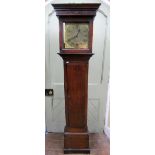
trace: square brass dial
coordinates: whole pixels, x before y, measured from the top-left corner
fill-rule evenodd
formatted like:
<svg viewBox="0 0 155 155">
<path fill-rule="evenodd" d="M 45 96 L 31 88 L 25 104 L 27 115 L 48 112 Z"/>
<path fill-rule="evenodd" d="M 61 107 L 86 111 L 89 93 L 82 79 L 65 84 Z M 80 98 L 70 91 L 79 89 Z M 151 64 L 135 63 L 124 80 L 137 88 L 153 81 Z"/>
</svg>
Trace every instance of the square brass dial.
<svg viewBox="0 0 155 155">
<path fill-rule="evenodd" d="M 89 43 L 89 24 L 87 23 L 64 23 L 63 25 L 63 29 L 64 33 L 63 31 L 64 35 L 63 33 L 64 39 L 63 37 L 64 43 L 64 48 L 71 49 L 88 49 Z"/>
</svg>

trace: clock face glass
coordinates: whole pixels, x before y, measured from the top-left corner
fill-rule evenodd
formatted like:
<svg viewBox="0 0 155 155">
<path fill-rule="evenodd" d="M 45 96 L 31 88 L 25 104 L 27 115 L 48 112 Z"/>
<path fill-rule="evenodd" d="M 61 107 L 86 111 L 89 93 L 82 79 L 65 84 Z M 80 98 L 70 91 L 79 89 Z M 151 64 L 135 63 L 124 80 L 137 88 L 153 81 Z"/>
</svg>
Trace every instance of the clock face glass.
<svg viewBox="0 0 155 155">
<path fill-rule="evenodd" d="M 89 41 L 89 24 L 87 23 L 65 23 L 63 24 L 64 34 L 64 48 L 73 49 L 88 49 Z"/>
</svg>

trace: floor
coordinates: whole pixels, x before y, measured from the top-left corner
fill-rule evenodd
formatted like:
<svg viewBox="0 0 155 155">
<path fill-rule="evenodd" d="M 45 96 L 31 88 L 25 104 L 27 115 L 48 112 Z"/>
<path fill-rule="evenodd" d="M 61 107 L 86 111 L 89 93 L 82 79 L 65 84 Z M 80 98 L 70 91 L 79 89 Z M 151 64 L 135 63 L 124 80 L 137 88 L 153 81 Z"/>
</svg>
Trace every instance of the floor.
<svg viewBox="0 0 155 155">
<path fill-rule="evenodd" d="M 110 144 L 109 139 L 105 136 L 107 135 L 101 134 L 90 134 L 90 147 L 91 151 L 90 155 L 110 155 Z M 45 149 L 45 155 L 61 155 L 65 154 L 63 152 L 63 143 L 64 141 L 63 134 L 52 133 L 48 133 L 47 135 L 46 133 L 45 140 L 45 144 L 46 142 Z M 78 155 L 83 155 L 81 154 L 75 154 Z M 72 155 L 71 153 L 70 155 Z"/>
</svg>

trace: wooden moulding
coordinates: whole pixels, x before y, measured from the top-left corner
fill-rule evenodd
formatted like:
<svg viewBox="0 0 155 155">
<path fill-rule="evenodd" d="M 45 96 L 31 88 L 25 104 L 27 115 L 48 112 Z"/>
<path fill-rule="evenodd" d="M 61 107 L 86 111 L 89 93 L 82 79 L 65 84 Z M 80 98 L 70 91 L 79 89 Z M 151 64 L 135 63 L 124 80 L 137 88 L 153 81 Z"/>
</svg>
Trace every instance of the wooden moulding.
<svg viewBox="0 0 155 155">
<path fill-rule="evenodd" d="M 52 5 L 56 11 L 56 15 L 59 16 L 95 16 L 96 14 L 96 10 L 99 8 L 100 4 L 101 3 L 92 3 L 88 4 L 52 4 Z"/>
</svg>

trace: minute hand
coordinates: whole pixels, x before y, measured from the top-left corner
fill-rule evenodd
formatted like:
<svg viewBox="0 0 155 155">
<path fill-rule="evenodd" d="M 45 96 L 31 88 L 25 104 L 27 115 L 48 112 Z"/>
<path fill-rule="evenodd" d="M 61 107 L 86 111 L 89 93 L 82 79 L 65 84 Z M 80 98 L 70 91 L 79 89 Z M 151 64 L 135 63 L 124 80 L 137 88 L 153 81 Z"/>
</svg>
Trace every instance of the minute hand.
<svg viewBox="0 0 155 155">
<path fill-rule="evenodd" d="M 76 38 L 76 36 L 77 38 L 80 31 L 80 29 L 78 29 L 78 31 L 76 35 L 68 39 L 68 41 L 72 41 L 71 40 Z"/>
</svg>

